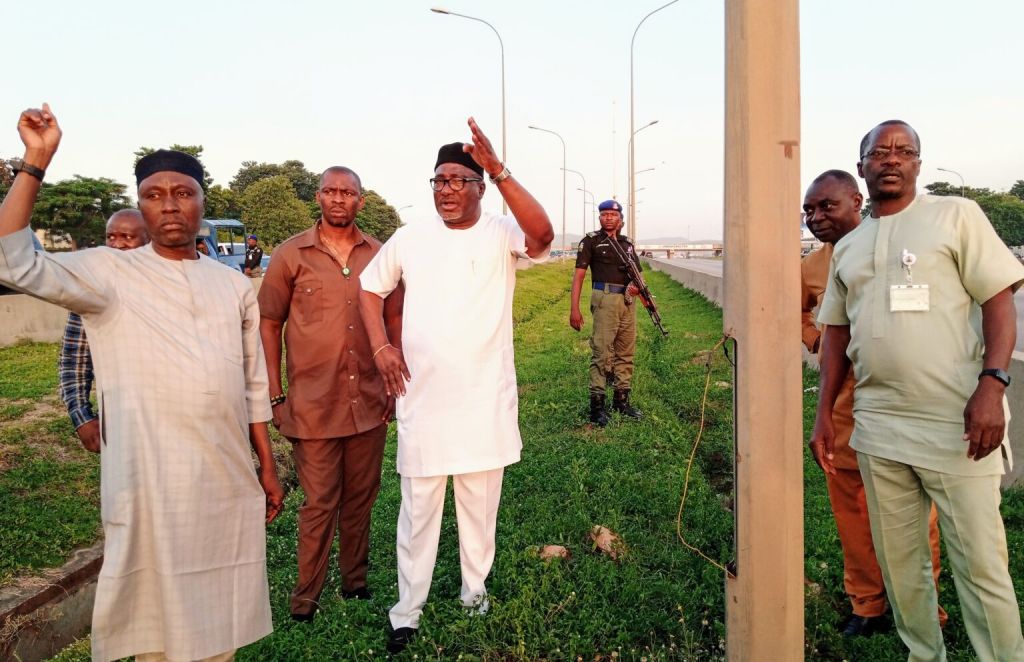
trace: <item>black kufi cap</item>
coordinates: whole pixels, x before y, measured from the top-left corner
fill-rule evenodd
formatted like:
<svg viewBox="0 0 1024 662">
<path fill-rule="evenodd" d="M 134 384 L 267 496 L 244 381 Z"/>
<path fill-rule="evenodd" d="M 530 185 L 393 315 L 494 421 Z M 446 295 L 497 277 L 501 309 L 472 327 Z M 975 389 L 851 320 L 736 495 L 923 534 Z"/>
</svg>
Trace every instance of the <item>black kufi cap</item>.
<svg viewBox="0 0 1024 662">
<path fill-rule="evenodd" d="M 204 179 L 204 171 L 200 162 L 192 155 L 179 151 L 160 149 L 145 156 L 139 160 L 135 167 L 135 171 L 137 186 L 146 178 L 158 172 L 168 171 L 177 172 L 192 177 L 202 186 Z"/>
<path fill-rule="evenodd" d="M 480 165 L 467 153 L 463 149 L 464 143 L 460 142 L 443 145 L 439 150 L 435 170 L 439 166 L 446 163 L 452 163 L 464 166 L 474 171 L 479 175 L 483 175 L 483 167 Z"/>
</svg>

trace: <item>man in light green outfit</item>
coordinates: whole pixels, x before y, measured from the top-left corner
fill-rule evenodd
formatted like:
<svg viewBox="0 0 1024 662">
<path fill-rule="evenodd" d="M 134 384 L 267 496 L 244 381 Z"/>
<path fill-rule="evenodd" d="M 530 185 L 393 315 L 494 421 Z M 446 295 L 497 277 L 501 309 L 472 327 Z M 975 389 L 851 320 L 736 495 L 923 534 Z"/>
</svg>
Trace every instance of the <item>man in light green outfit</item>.
<svg viewBox="0 0 1024 662">
<path fill-rule="evenodd" d="M 917 196 L 916 182 L 921 166 L 919 136 L 906 122 L 891 120 L 874 127 L 862 140 L 858 168 L 872 200 L 872 215 L 836 244 L 818 321 L 828 325 L 822 346 L 820 399 L 812 441 L 823 443 L 830 459 L 835 444 L 831 410 L 851 362 L 856 376 L 853 440 L 864 482 L 873 540 L 897 627 L 913 661 L 945 661 L 946 653 L 937 617 L 937 598 L 928 543 L 928 517 L 932 502 L 936 505 L 969 638 L 980 661 L 1024 661 L 1020 613 L 1009 571 L 1006 537 L 1000 513 L 1000 478 L 1010 454 L 1006 433 L 1009 416 L 1005 394 L 1016 331 L 1013 293 L 1024 281 L 1024 268 L 1004 245 L 976 203 L 957 197 Z"/>
</svg>

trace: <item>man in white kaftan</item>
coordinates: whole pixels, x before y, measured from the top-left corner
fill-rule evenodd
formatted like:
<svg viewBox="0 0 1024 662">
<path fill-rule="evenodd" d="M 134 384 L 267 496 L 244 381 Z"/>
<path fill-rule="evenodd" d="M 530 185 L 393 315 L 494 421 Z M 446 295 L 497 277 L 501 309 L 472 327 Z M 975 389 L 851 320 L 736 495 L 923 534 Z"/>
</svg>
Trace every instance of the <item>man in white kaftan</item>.
<svg viewBox="0 0 1024 662">
<path fill-rule="evenodd" d="M 519 460 L 522 445 L 518 424 L 518 401 L 512 339 L 512 307 L 517 261 L 544 261 L 554 234 L 545 211 L 500 162 L 487 139 L 470 118 L 473 144 L 455 143 L 441 147 L 431 183 L 439 218 L 400 228 L 362 272 L 360 305 L 376 363 L 390 394 L 397 394 L 398 458 L 402 498 L 397 533 L 399 602 L 389 612 L 393 630 L 388 646 L 389 653 L 401 652 L 414 636 L 429 592 L 437 552 L 447 477 L 453 475 L 460 546 L 463 605 L 487 611 L 485 581 L 494 559 L 496 521 L 504 467 Z M 401 347 L 392 346 L 382 319 L 383 299 L 404 281 L 405 291 Z M 486 169 L 514 215 L 501 217 L 480 212 Z"/>
<path fill-rule="evenodd" d="M 39 182 L 21 172 L 0 210 L 0 281 L 81 315 L 90 341 L 98 389 L 101 432 L 101 506 L 106 552 L 98 581 L 92 628 L 93 659 L 103 661 L 156 652 L 169 660 L 221 659 L 272 631 L 265 558 L 265 519 L 280 509 L 280 494 L 264 423 L 271 418 L 266 370 L 259 335 L 259 315 L 255 294 L 248 278 L 208 257 L 167 257 L 175 241 L 195 256 L 194 237 L 185 237 L 201 218 L 202 196 L 198 183 L 172 164 L 181 158 L 164 156 L 149 179 L 140 174 L 140 206 L 154 242 L 132 252 L 101 248 L 55 255 L 34 251 L 23 205 L 30 209 Z M 57 124 L 45 107 L 43 111 L 26 111 L 19 126 L 22 134 L 43 133 Z M 250 436 L 262 464 L 259 478 L 254 470 L 249 447 Z M 47 164 L 52 154 L 34 153 L 26 140 L 35 164 Z"/>
</svg>

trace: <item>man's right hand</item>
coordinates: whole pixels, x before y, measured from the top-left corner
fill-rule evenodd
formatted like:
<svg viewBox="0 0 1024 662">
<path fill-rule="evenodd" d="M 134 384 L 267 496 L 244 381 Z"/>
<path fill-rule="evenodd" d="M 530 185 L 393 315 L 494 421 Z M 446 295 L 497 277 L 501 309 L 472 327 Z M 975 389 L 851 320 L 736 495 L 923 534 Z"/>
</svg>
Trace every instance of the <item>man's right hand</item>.
<svg viewBox="0 0 1024 662">
<path fill-rule="evenodd" d="M 573 308 L 570 313 L 570 317 L 569 321 L 570 325 L 574 330 L 579 331 L 581 330 L 584 322 L 582 314 L 579 308 Z"/>
<path fill-rule="evenodd" d="M 809 444 L 812 454 L 817 464 L 826 474 L 835 475 L 836 470 L 833 464 L 835 439 L 835 431 L 831 416 L 825 416 L 819 415 L 816 420 Z"/>
<path fill-rule="evenodd" d="M 399 397 L 406 395 L 405 381 L 411 381 L 411 375 L 408 368 L 401 350 L 389 344 L 380 349 L 374 358 L 375 365 L 383 378 L 388 396 Z"/>
<path fill-rule="evenodd" d="M 99 419 L 95 418 L 84 423 L 76 429 L 76 433 L 80 440 L 82 445 L 88 452 L 99 453 L 101 449 L 101 441 Z"/>
<path fill-rule="evenodd" d="M 62 132 L 55 117 L 52 113 L 48 104 L 44 103 L 42 109 L 31 108 L 23 111 L 18 122 L 18 129 L 20 137 L 26 148 L 25 161 L 29 164 L 45 169 L 49 164 L 60 143 Z"/>
</svg>

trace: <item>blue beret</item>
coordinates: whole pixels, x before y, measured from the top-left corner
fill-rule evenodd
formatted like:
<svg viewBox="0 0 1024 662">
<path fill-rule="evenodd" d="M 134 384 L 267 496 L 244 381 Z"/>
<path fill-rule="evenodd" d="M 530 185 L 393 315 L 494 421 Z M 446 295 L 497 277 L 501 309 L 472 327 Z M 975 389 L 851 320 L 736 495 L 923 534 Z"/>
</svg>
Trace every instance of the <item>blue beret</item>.
<svg viewBox="0 0 1024 662">
<path fill-rule="evenodd" d="M 598 209 L 599 211 L 603 211 L 610 210 L 622 213 L 622 205 L 616 200 L 612 199 L 610 200 L 606 200 L 599 204 Z"/>
</svg>

